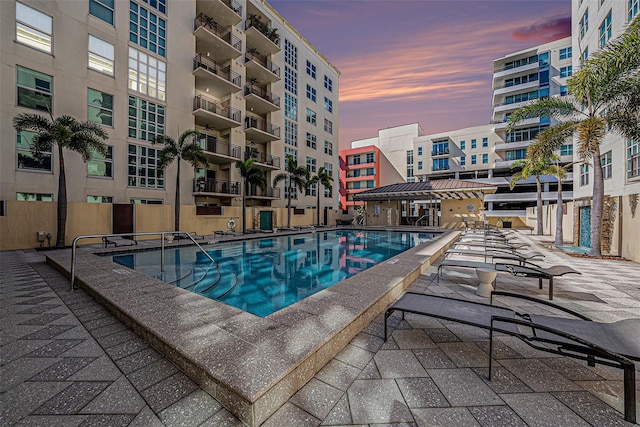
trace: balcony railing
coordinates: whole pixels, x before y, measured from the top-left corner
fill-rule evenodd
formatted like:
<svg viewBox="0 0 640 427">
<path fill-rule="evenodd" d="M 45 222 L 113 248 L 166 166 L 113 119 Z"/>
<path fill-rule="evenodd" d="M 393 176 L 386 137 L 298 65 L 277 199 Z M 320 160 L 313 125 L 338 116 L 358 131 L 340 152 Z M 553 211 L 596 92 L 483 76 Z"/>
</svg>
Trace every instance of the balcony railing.
<svg viewBox="0 0 640 427">
<path fill-rule="evenodd" d="M 193 193 L 214 193 L 234 195 L 240 195 L 240 183 L 235 181 L 227 181 L 212 179 L 197 178 L 193 180 Z"/>
<path fill-rule="evenodd" d="M 251 158 L 256 159 L 258 163 L 266 164 L 280 169 L 280 159 L 278 156 L 274 156 L 270 154 L 264 154 L 254 149 L 250 148 L 246 148 L 244 158 L 245 161 Z"/>
<path fill-rule="evenodd" d="M 212 135 L 204 134 L 200 134 L 198 141 L 199 145 L 207 152 L 212 153 L 223 155 L 239 159 L 241 158 L 241 148 L 242 147 L 230 144 L 225 140 Z"/>
<path fill-rule="evenodd" d="M 449 154 L 449 148 L 444 148 L 446 149 L 432 149 L 431 154 L 433 156 L 441 155 L 445 155 Z"/>
<path fill-rule="evenodd" d="M 238 37 L 232 34 L 231 29 L 223 27 L 212 18 L 201 12 L 194 20 L 194 31 L 200 27 L 203 27 L 234 48 L 239 51 L 242 51 L 242 42 Z"/>
<path fill-rule="evenodd" d="M 257 129 L 279 138 L 280 136 L 280 127 L 269 122 L 259 117 L 255 117 L 247 116 L 245 119 L 245 129 L 249 129 L 252 128 Z"/>
<path fill-rule="evenodd" d="M 194 98 L 194 111 L 200 109 L 225 117 L 237 122 L 241 122 L 241 111 L 235 108 L 229 106 L 225 106 L 221 104 L 217 101 L 206 97 L 201 95 L 196 95 Z"/>
<path fill-rule="evenodd" d="M 245 31 L 252 27 L 254 28 L 267 37 L 270 41 L 279 46 L 279 37 L 277 29 L 271 28 L 266 24 L 258 20 L 255 16 L 249 15 L 245 23 Z"/>
<path fill-rule="evenodd" d="M 219 76 L 224 79 L 237 86 L 240 86 L 241 82 L 241 75 L 231 70 L 230 66 L 223 66 L 218 63 L 214 60 L 207 56 L 203 54 L 198 54 L 193 61 L 193 67 L 194 71 L 199 68 L 201 68 Z"/>
<path fill-rule="evenodd" d="M 279 77 L 280 77 L 280 68 L 271 61 L 271 59 L 264 55 L 263 55 L 256 51 L 248 51 L 245 55 L 245 63 L 248 62 L 253 61 L 257 63 Z"/>
<path fill-rule="evenodd" d="M 221 0 L 222 2 L 235 12 L 238 16 L 242 17 L 242 5 L 234 0 Z"/>
<path fill-rule="evenodd" d="M 280 198 L 280 188 L 266 187 L 264 190 L 254 185 L 250 184 L 248 189 L 247 196 L 252 197 L 250 196 L 257 197 L 261 197 Z"/>
<path fill-rule="evenodd" d="M 246 96 L 252 94 L 257 96 L 279 107 L 280 105 L 280 98 L 267 90 L 253 84 L 249 83 L 249 84 L 245 85 L 244 94 Z"/>
</svg>

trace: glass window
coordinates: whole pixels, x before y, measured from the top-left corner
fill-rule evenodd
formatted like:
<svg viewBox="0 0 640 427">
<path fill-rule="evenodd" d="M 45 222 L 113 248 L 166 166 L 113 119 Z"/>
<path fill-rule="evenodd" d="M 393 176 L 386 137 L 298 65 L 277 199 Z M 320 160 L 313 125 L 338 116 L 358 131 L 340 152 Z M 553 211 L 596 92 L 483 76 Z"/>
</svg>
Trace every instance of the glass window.
<svg viewBox="0 0 640 427">
<path fill-rule="evenodd" d="M 134 198 L 130 199 L 130 204 L 151 204 L 162 205 L 163 201 L 162 200 L 154 199 L 133 199 Z"/>
<path fill-rule="evenodd" d="M 114 14 L 115 0 L 89 0 L 89 14 L 110 24 L 113 25 L 114 21 Z"/>
<path fill-rule="evenodd" d="M 88 51 L 88 67 L 99 72 L 112 76 L 114 75 L 114 45 L 111 44 L 89 34 Z"/>
<path fill-rule="evenodd" d="M 316 89 L 307 84 L 306 87 L 306 97 L 311 100 L 311 101 L 316 102 Z"/>
<path fill-rule="evenodd" d="M 111 196 L 87 196 L 87 202 L 90 203 L 113 203 L 113 197 Z"/>
<path fill-rule="evenodd" d="M 285 152 L 285 157 L 290 155 L 291 157 L 292 155 L 293 159 L 297 161 L 297 150 L 294 149 L 289 147 L 285 147 L 284 154 Z"/>
<path fill-rule="evenodd" d="M 133 1 L 130 1 L 130 5 L 129 40 L 137 45 L 163 57 L 166 57 L 166 21 L 154 13 L 139 5 Z"/>
<path fill-rule="evenodd" d="M 407 150 L 406 155 L 406 160 L 407 164 L 412 165 L 414 162 L 414 154 L 413 150 Z"/>
<path fill-rule="evenodd" d="M 16 66 L 17 78 L 17 105 L 24 107 L 47 112 L 52 112 L 52 95 L 53 77 L 42 73 L 19 66 Z"/>
<path fill-rule="evenodd" d="M 572 66 L 566 66 L 560 68 L 560 77 L 562 78 L 566 78 L 571 76 L 572 74 Z"/>
<path fill-rule="evenodd" d="M 422 170 L 423 168 L 423 163 L 422 161 L 418 161 L 418 170 Z"/>
<path fill-rule="evenodd" d="M 331 92 L 332 92 L 332 79 L 325 75 L 324 78 L 324 87 Z"/>
<path fill-rule="evenodd" d="M 471 149 L 475 149 L 477 148 L 477 144 L 476 139 L 471 139 Z"/>
<path fill-rule="evenodd" d="M 317 117 L 316 112 L 308 108 L 306 110 L 306 121 L 311 124 L 315 126 L 316 124 Z"/>
<path fill-rule="evenodd" d="M 52 157 L 51 148 L 42 152 L 37 158 L 32 150 L 32 139 L 35 134 L 34 132 L 22 131 L 18 131 L 17 134 L 16 146 L 17 162 L 17 169 L 22 170 L 37 171 L 52 172 Z"/>
<path fill-rule="evenodd" d="M 287 66 L 285 66 L 285 89 L 295 95 L 297 95 L 297 73 L 293 70 Z"/>
<path fill-rule="evenodd" d="M 411 179 L 414 177 L 414 169 L 413 164 L 409 164 L 406 169 L 407 179 L 408 182 L 413 182 L 415 181 Z"/>
<path fill-rule="evenodd" d="M 165 107 L 145 100 L 140 98 L 129 96 L 128 119 L 128 137 L 141 140 L 153 141 L 157 135 L 164 135 L 165 125 Z"/>
<path fill-rule="evenodd" d="M 560 49 L 559 54 L 559 59 L 561 60 L 568 59 L 572 57 L 572 47 L 568 47 L 566 48 Z"/>
<path fill-rule="evenodd" d="M 331 100 L 326 97 L 324 97 L 324 109 L 330 113 L 334 112 L 333 111 L 333 104 Z"/>
<path fill-rule="evenodd" d="M 563 156 L 573 155 L 573 144 L 562 144 L 560 148 L 560 155 Z"/>
<path fill-rule="evenodd" d="M 488 137 L 483 137 L 482 140 L 482 147 L 488 147 Z"/>
<path fill-rule="evenodd" d="M 53 202 L 53 195 L 51 194 L 32 193 L 28 193 L 18 192 L 16 195 L 16 200 L 21 201 L 40 201 Z"/>
<path fill-rule="evenodd" d="M 640 142 L 629 139 L 627 142 L 627 178 L 635 178 L 640 177 Z"/>
<path fill-rule="evenodd" d="M 420 156 L 422 156 L 423 150 L 423 148 L 422 147 L 418 147 L 417 151 L 417 155 Z"/>
<path fill-rule="evenodd" d="M 608 40 L 610 40 L 612 36 L 612 16 L 610 10 L 608 14 L 604 19 L 599 28 L 599 45 L 601 48 L 604 47 Z"/>
<path fill-rule="evenodd" d="M 23 44 L 48 53 L 52 53 L 52 19 L 51 17 L 21 3 L 16 2 L 16 41 Z"/>
<path fill-rule="evenodd" d="M 326 133 L 332 134 L 333 132 L 333 124 L 330 120 L 326 119 L 324 119 L 324 129 Z"/>
<path fill-rule="evenodd" d="M 588 12 L 588 8 L 587 8 L 581 18 L 579 24 L 579 37 L 582 38 L 588 30 L 588 17 L 589 19 Z"/>
<path fill-rule="evenodd" d="M 612 152 L 610 151 L 601 156 L 601 165 L 602 167 L 603 179 L 610 179 L 612 176 Z"/>
<path fill-rule="evenodd" d="M 310 133 L 306 133 L 306 145 L 311 148 L 316 149 L 317 142 L 317 138 L 316 135 Z"/>
<path fill-rule="evenodd" d="M 149 5 L 164 14 L 166 14 L 166 0 L 141 0 L 145 3 Z"/>
<path fill-rule="evenodd" d="M 316 172 L 316 159 L 310 157 L 306 157 L 306 165 L 309 172 L 314 173 Z"/>
<path fill-rule="evenodd" d="M 109 127 L 113 127 L 113 95 L 108 94 L 94 89 L 88 88 L 88 120 L 92 122 L 98 123 Z"/>
<path fill-rule="evenodd" d="M 473 165 L 477 164 L 477 157 L 476 155 L 472 155 L 471 158 L 471 164 Z"/>
<path fill-rule="evenodd" d="M 461 166 L 465 166 L 466 164 L 466 156 L 462 156 L 460 160 L 460 164 Z"/>
<path fill-rule="evenodd" d="M 289 65 L 294 69 L 297 69 L 297 47 L 290 42 L 289 40 L 285 39 L 285 62 Z"/>
<path fill-rule="evenodd" d="M 113 163 L 112 146 L 108 146 L 106 157 L 97 152 L 92 153 L 91 159 L 87 162 L 88 168 L 88 176 L 93 177 L 104 177 L 113 178 Z"/>
<path fill-rule="evenodd" d="M 586 164 L 581 164 L 580 167 L 580 186 L 584 186 L 589 184 L 589 166 Z"/>
<path fill-rule="evenodd" d="M 587 46 L 582 53 L 582 60 L 585 61 L 588 59 L 589 55 L 589 53 L 588 46 Z"/>
<path fill-rule="evenodd" d="M 333 153 L 333 144 L 330 142 L 325 140 L 324 143 L 324 153 L 330 155 L 334 154 Z"/>
<path fill-rule="evenodd" d="M 635 15 L 637 15 L 640 10 L 640 0 L 628 0 L 628 21 L 631 21 Z"/>
<path fill-rule="evenodd" d="M 375 154 L 373 153 L 367 153 L 366 156 L 366 163 L 374 163 L 375 161 Z"/>
<path fill-rule="evenodd" d="M 568 95 L 568 87 L 565 85 L 561 85 L 560 88 L 560 96 L 564 96 Z"/>
<path fill-rule="evenodd" d="M 466 143 L 463 139 L 461 142 L 460 140 L 460 148 L 461 150 L 465 150 L 466 148 Z"/>
<path fill-rule="evenodd" d="M 285 117 L 289 118 L 293 120 L 297 121 L 297 98 L 288 93 L 285 93 Z"/>
<path fill-rule="evenodd" d="M 449 152 L 449 145 L 448 141 L 442 142 L 437 142 L 437 141 L 433 143 L 431 155 L 433 156 L 440 155 L 448 154 Z"/>
<path fill-rule="evenodd" d="M 549 52 L 543 52 L 538 55 L 538 60 L 539 66 L 545 66 L 549 65 Z"/>
<path fill-rule="evenodd" d="M 159 150 L 154 148 L 131 144 L 128 144 L 128 185 L 133 187 L 150 188 L 164 188 L 164 179 L 163 170 L 156 168 Z"/>
<path fill-rule="evenodd" d="M 506 151 L 506 160 L 509 161 L 517 160 L 526 158 L 527 150 L 525 149 L 519 149 L 517 150 L 510 150 Z"/>
<path fill-rule="evenodd" d="M 432 162 L 432 169 L 433 171 L 437 171 L 448 170 L 449 168 L 449 160 L 448 158 L 445 158 L 441 159 L 433 159 Z"/>
<path fill-rule="evenodd" d="M 488 163 L 488 154 L 486 153 L 484 154 L 482 154 L 482 163 L 484 164 Z"/>
<path fill-rule="evenodd" d="M 129 47 L 129 89 L 136 91 L 161 100 L 165 100 L 166 82 L 166 63 L 136 49 Z"/>
<path fill-rule="evenodd" d="M 297 146 L 297 123 L 287 119 L 285 119 L 285 143 L 292 146 Z"/>
<path fill-rule="evenodd" d="M 313 64 L 308 60 L 306 62 L 306 70 L 307 74 L 311 76 L 314 79 L 316 79 L 316 66 Z"/>
</svg>

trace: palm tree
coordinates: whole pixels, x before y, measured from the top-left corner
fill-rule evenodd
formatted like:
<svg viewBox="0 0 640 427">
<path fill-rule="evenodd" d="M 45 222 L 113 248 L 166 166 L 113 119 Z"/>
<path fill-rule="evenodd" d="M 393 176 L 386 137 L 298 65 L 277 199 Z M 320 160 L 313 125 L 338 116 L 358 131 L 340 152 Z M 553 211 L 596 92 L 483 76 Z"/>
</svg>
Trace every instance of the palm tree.
<svg viewBox="0 0 640 427">
<path fill-rule="evenodd" d="M 298 165 L 297 161 L 290 155 L 286 156 L 285 172 L 276 175 L 273 181 L 273 187 L 277 186 L 280 181 L 284 181 L 288 189 L 287 196 L 288 201 L 287 208 L 288 217 L 287 218 L 287 228 L 290 228 L 291 222 L 291 198 L 294 186 L 298 188 L 300 192 L 304 191 L 309 180 L 310 172 L 306 167 Z"/>
<path fill-rule="evenodd" d="M 246 233 L 246 212 L 245 214 L 246 206 L 246 196 L 249 185 L 253 185 L 257 186 L 263 190 L 266 188 L 266 178 L 263 170 L 253 165 L 258 160 L 255 158 L 250 158 L 244 162 L 240 160 L 236 161 L 235 166 L 243 180 L 242 197 L 242 232 Z"/>
<path fill-rule="evenodd" d="M 66 178 L 65 170 L 64 149 L 72 150 L 79 153 L 85 162 L 89 160 L 95 151 L 106 156 L 108 147 L 104 142 L 109 138 L 107 132 L 97 124 L 92 122 L 81 122 L 73 117 L 66 115 L 55 118 L 50 114 L 50 119 L 33 113 L 23 113 L 13 117 L 13 125 L 16 130 L 35 132 L 31 148 L 35 158 L 41 158 L 44 152 L 50 151 L 53 145 L 57 145 L 58 149 L 59 174 L 58 181 L 57 220 L 56 247 L 61 248 L 65 246 L 67 207 Z"/>
<path fill-rule="evenodd" d="M 543 235 L 542 218 L 542 188 L 540 178 L 543 175 L 553 175 L 557 171 L 551 168 L 551 158 L 542 158 L 528 155 L 526 159 L 516 160 L 511 166 L 512 169 L 521 168 L 521 170 L 515 173 L 510 180 L 510 188 L 513 189 L 518 181 L 527 179 L 531 177 L 535 177 L 537 193 L 536 205 L 537 213 L 537 235 Z"/>
<path fill-rule="evenodd" d="M 600 145 L 608 129 L 627 138 L 640 139 L 640 84 L 637 69 L 640 64 L 640 18 L 636 17 L 619 38 L 607 45 L 590 59 L 584 62 L 581 69 L 567 80 L 569 96 L 561 98 L 547 98 L 539 99 L 514 111 L 510 116 L 508 130 L 512 130 L 519 122 L 536 117 L 552 117 L 560 123 L 540 133 L 550 133 L 544 137 L 551 145 L 546 149 L 552 151 L 559 148 L 565 135 L 577 137 L 578 157 L 583 161 L 593 165 L 594 177 L 591 212 L 591 246 L 589 255 L 601 256 L 601 235 L 604 201 L 604 184 L 601 164 Z"/>
<path fill-rule="evenodd" d="M 309 182 L 310 185 L 316 184 L 320 184 L 317 189 L 317 225 L 320 225 L 320 185 L 331 190 L 332 186 L 331 182 L 333 179 L 327 172 L 323 166 L 319 168 L 317 174 L 310 179 Z"/>
<path fill-rule="evenodd" d="M 181 159 L 189 162 L 194 168 L 199 165 L 208 166 L 208 161 L 203 149 L 195 139 L 201 134 L 195 130 L 187 130 L 180 135 L 177 141 L 166 135 L 159 135 L 152 142 L 153 145 L 159 144 L 164 147 L 158 152 L 158 168 L 164 170 L 177 159 L 177 168 L 175 189 L 174 224 L 175 231 L 180 231 L 180 189 Z"/>
</svg>

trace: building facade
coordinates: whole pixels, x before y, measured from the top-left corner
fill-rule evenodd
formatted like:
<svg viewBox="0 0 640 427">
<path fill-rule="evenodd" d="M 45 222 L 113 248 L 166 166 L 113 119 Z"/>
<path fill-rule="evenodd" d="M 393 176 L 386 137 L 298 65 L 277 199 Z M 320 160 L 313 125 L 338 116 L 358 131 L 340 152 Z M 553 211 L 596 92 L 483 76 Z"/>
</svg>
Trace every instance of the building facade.
<svg viewBox="0 0 640 427">
<path fill-rule="evenodd" d="M 286 155 L 292 155 L 313 174 L 322 166 L 337 178 L 338 160 L 338 109 L 339 71 L 266 2 L 243 0 L 187 0 L 176 3 L 163 0 L 90 0 L 73 2 L 28 0 L 0 2 L 2 66 L 0 119 L 1 123 L 0 200 L 57 200 L 58 155 L 56 150 L 35 159 L 29 143 L 34 134 L 14 130 L 11 121 L 19 113 L 67 115 L 101 124 L 109 134 L 107 157 L 95 155 L 86 165 L 76 152 L 64 152 L 69 202 L 138 203 L 173 204 L 176 162 L 165 171 L 157 169 L 159 146 L 151 144 L 156 135 L 166 134 L 174 138 L 187 129 L 197 129 L 209 163 L 208 168 L 181 167 L 181 203 L 200 206 L 239 206 L 242 183 L 234 162 L 255 157 L 257 166 L 265 170 L 268 189 L 247 188 L 248 205 L 282 207 L 286 205 L 285 187 L 271 188 L 272 178 L 284 168 Z M 316 208 L 315 189 L 305 194 L 295 194 L 294 206 Z M 337 191 L 327 192 L 321 198 L 321 207 L 338 208 Z"/>
</svg>

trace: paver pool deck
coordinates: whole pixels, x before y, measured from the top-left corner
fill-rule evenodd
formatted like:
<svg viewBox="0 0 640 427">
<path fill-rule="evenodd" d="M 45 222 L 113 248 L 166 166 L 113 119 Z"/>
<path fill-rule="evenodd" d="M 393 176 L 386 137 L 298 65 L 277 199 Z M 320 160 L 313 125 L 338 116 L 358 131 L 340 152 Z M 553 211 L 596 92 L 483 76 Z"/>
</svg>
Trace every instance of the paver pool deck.
<svg viewBox="0 0 640 427">
<path fill-rule="evenodd" d="M 394 316 L 392 337 L 384 343 L 382 317 L 360 318 L 355 338 L 333 343 L 334 356 L 315 360 L 311 378 L 262 424 L 268 426 L 365 425 L 441 426 L 558 425 L 627 425 L 622 416 L 622 370 L 598 366 L 593 369 L 577 361 L 538 351 L 511 337 L 500 337 L 495 355 L 495 379 L 486 381 L 488 334 L 480 329 L 425 317 L 407 315 L 405 322 Z M 226 409 L 199 385 L 83 290 L 69 291 L 69 280 L 46 263 L 42 253 L 34 251 L 0 252 L 1 335 L 0 340 L 0 425 L 188 425 L 233 426 L 242 424 Z M 550 252 L 538 244 L 535 249 L 546 253 L 545 265 L 566 263 L 581 271 L 583 276 L 567 276 L 557 279 L 555 301 L 603 322 L 640 316 L 640 265 L 632 262 L 574 258 L 560 252 Z M 243 373 L 249 385 L 261 384 L 274 370 L 300 352 L 314 331 L 292 337 L 274 321 L 266 321 L 258 332 L 245 330 L 246 316 L 234 313 L 224 325 L 216 323 L 217 327 L 244 339 L 218 369 Z M 410 290 L 482 301 L 474 292 L 478 280 L 473 270 L 447 270 L 439 284 L 434 279 L 434 265 L 412 276 Z M 367 299 L 346 289 L 334 291 L 342 300 L 339 311 L 326 295 L 296 310 L 297 315 L 282 322 L 297 325 L 316 323 L 324 329 L 346 328 L 335 321 L 344 310 L 352 315 L 356 309 L 349 299 Z M 545 297 L 546 290 L 537 289 L 537 280 L 498 275 L 498 288 Z M 276 349 L 266 357 L 256 351 L 253 365 L 238 365 L 242 352 L 264 343 Z M 201 301 L 194 309 L 199 313 L 203 334 L 210 335 L 209 324 L 216 322 Z M 149 311 L 170 321 L 172 314 L 155 308 Z M 144 312 L 144 301 L 130 296 L 131 304 Z M 520 239 L 535 244 L 539 237 L 521 234 Z M 189 334 L 174 322 L 167 329 L 175 327 L 176 334 Z M 198 335 L 188 335 L 186 342 L 198 343 Z M 138 276 L 128 278 L 132 285 L 141 285 Z M 165 298 L 188 298 L 167 292 Z M 402 261 L 384 266 L 388 272 Z M 206 355 L 222 362 L 222 355 Z"/>
</svg>

